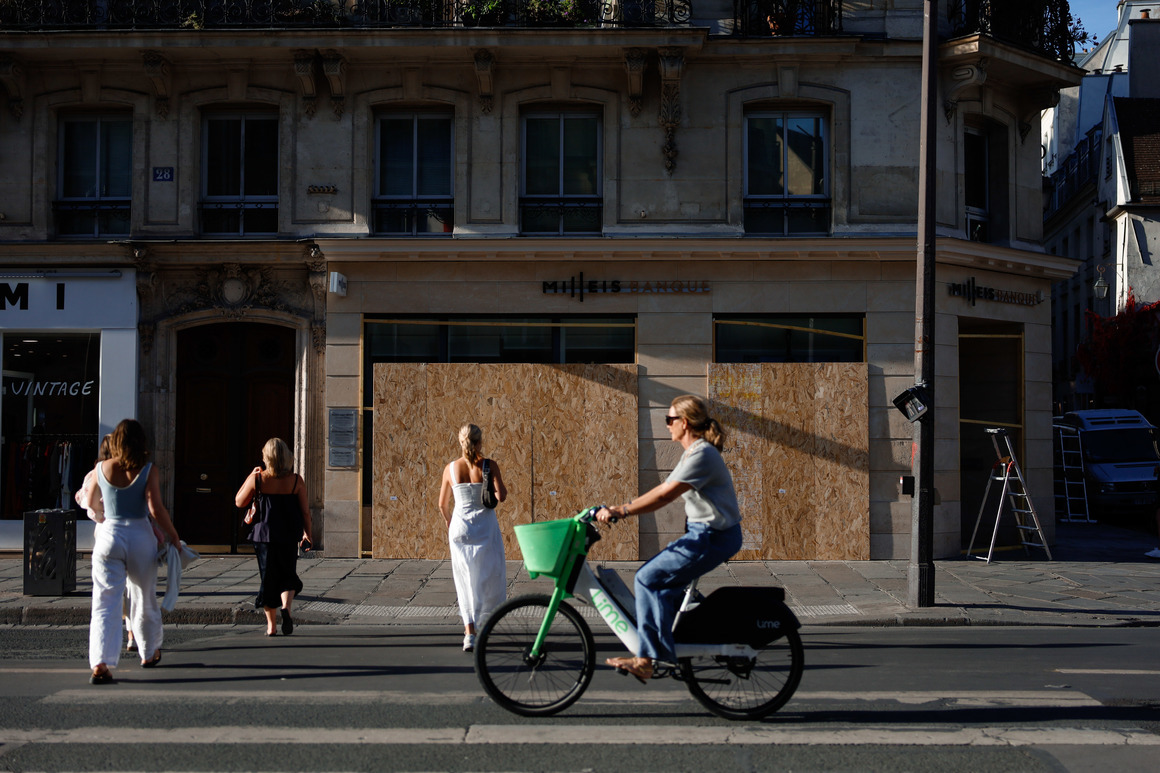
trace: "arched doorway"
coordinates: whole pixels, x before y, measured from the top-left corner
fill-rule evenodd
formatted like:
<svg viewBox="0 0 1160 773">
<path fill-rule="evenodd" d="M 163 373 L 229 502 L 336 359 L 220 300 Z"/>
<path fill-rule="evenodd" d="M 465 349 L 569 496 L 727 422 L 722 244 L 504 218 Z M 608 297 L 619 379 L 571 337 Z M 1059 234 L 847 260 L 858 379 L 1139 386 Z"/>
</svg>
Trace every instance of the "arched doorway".
<svg viewBox="0 0 1160 773">
<path fill-rule="evenodd" d="M 239 322 L 205 325 L 177 332 L 174 519 L 183 540 L 201 550 L 235 552 L 244 540 L 240 514 L 232 501 L 246 474 L 260 462 L 261 447 L 268 438 L 277 436 L 293 446 L 296 330 L 275 325 Z"/>
</svg>

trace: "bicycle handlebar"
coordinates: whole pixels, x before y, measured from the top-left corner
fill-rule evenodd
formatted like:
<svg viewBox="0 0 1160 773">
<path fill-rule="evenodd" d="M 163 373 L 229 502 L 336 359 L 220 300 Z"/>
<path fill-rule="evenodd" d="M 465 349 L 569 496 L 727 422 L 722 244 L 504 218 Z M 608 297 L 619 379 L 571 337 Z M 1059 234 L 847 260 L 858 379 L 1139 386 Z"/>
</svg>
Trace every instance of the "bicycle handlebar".
<svg viewBox="0 0 1160 773">
<path fill-rule="evenodd" d="M 578 514 L 577 513 L 576 519 L 583 523 L 590 523 L 595 520 L 595 514 L 601 509 L 607 508 L 607 505 L 597 505 L 590 507 Z M 615 524 L 619 522 L 619 516 L 612 516 L 610 519 L 610 523 Z"/>
</svg>

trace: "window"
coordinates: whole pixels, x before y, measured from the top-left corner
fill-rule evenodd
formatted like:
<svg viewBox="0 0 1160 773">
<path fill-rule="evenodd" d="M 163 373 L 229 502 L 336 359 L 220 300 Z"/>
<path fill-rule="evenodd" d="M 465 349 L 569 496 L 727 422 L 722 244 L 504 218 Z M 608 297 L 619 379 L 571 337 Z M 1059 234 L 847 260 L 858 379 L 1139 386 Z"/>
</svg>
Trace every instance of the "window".
<svg viewBox="0 0 1160 773">
<path fill-rule="evenodd" d="M 377 121 L 377 154 L 375 192 L 373 203 L 373 229 L 375 233 L 406 235 L 451 234 L 454 223 L 453 194 L 453 122 L 451 116 L 430 114 L 386 115 Z"/>
<path fill-rule="evenodd" d="M 206 117 L 203 127 L 203 197 L 200 204 L 202 232 L 206 234 L 240 235 L 273 234 L 278 230 L 279 141 L 277 116 L 269 114 L 217 114 Z"/>
<path fill-rule="evenodd" d="M 543 234 L 560 235 L 582 233 L 600 233 L 602 228 L 601 120 L 591 113 L 555 112 L 527 114 L 523 120 L 523 165 L 522 194 L 520 203 L 521 231 L 526 234 Z"/>
<path fill-rule="evenodd" d="M 965 226 L 967 239 L 983 242 L 1002 242 L 1008 239 L 1008 189 L 1009 181 L 1005 127 L 993 121 L 980 121 L 966 128 L 963 140 Z M 1068 162 L 1074 164 L 1073 156 Z M 1073 173 L 1069 179 L 1076 179 Z"/>
<path fill-rule="evenodd" d="M 746 114 L 744 144 L 745 162 L 744 225 L 747 234 L 774 236 L 815 235 L 830 233 L 831 215 L 827 151 L 827 121 L 824 115 L 811 112 L 785 111 L 757 111 Z"/>
<path fill-rule="evenodd" d="M 717 316 L 714 321 L 715 363 L 797 362 L 861 362 L 865 360 L 865 317 L 860 314 L 818 314 L 814 315 L 775 315 L 747 316 L 739 315 Z"/>
<path fill-rule="evenodd" d="M 95 464 L 99 434 L 101 336 L 99 332 L 27 331 L 0 333 L 3 399 L 0 404 L 0 464 L 5 472 L 0 491 L 0 518 L 20 518 L 24 512 L 47 508 L 75 509 L 70 491 L 75 491 L 84 475 Z M 62 458 L 70 461 L 71 478 L 61 474 Z"/>
<path fill-rule="evenodd" d="M 53 203 L 58 234 L 62 236 L 89 237 L 130 234 L 132 122 L 128 116 L 87 116 L 64 119 L 61 123 L 59 132 L 58 197 Z"/>
</svg>

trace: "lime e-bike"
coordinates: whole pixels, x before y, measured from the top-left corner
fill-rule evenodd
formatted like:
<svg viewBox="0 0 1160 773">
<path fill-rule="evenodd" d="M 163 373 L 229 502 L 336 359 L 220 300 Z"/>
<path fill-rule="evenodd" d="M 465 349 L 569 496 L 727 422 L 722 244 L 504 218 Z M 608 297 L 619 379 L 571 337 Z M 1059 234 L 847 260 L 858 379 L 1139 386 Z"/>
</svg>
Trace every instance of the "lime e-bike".
<svg viewBox="0 0 1160 773">
<path fill-rule="evenodd" d="M 599 507 L 590 507 L 571 518 L 515 526 L 516 534 L 530 577 L 543 575 L 556 580 L 553 594 L 526 595 L 507 600 L 488 617 L 476 638 L 475 670 L 487 694 L 502 707 L 520 715 L 547 716 L 563 710 L 580 698 L 592 680 L 595 664 L 595 646 L 592 632 L 580 613 L 563 599 L 574 598 L 591 605 L 629 651 L 639 653 L 634 596 L 613 570 L 591 569 L 585 561 L 590 547 L 601 538 L 593 522 Z M 800 624 L 784 600 L 782 587 L 722 587 L 704 597 L 696 591 L 696 580 L 687 587 L 674 626 L 677 663 L 655 662 L 653 678 L 671 677 L 685 682 L 692 695 L 711 712 L 729 719 L 759 719 L 781 708 L 795 692 L 803 672 L 803 648 L 798 631 Z"/>
</svg>

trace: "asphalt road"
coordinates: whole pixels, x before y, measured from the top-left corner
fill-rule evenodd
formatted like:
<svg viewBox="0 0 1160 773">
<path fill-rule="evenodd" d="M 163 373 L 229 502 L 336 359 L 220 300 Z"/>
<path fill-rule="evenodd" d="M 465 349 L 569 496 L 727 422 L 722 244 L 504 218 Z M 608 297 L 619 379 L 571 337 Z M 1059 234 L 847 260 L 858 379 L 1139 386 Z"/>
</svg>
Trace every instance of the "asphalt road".
<svg viewBox="0 0 1160 773">
<path fill-rule="evenodd" d="M 1153 771 L 1160 744 L 1160 671 L 1155 629 L 979 628 L 804 629 L 807 669 L 797 694 L 782 711 L 762 723 L 729 722 L 710 715 L 675 681 L 654 682 L 646 687 L 601 668 L 582 700 L 556 718 L 528 719 L 507 713 L 484 696 L 454 628 L 303 626 L 290 637 L 265 638 L 260 629 L 224 627 L 169 629 L 161 668 L 142 671 L 132 656 L 118 668 L 116 684 L 98 687 L 87 684 L 87 628 L 0 627 L 0 770 L 557 771 L 1072 771 Z M 602 656 L 620 653 L 613 639 L 597 637 Z"/>
</svg>

